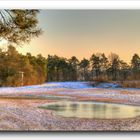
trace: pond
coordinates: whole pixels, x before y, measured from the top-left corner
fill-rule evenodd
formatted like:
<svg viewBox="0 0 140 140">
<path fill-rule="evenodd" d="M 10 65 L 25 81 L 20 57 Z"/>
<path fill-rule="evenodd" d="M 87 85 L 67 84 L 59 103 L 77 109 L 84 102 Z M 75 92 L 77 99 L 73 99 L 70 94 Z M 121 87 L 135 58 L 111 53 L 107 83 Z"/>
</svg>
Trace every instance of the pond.
<svg viewBox="0 0 140 140">
<path fill-rule="evenodd" d="M 60 102 L 56 102 L 41 106 L 39 108 L 45 109 L 52 110 L 56 113 L 54 114 L 64 117 L 70 117 L 83 118 L 87 118 L 104 119 L 110 119 L 127 118 L 131 118 L 136 117 L 140 115 L 140 107 L 138 106 L 127 105 L 117 104 L 107 103 L 91 102 L 87 101 L 83 102 L 77 102 L 67 101 L 64 101 Z"/>
</svg>

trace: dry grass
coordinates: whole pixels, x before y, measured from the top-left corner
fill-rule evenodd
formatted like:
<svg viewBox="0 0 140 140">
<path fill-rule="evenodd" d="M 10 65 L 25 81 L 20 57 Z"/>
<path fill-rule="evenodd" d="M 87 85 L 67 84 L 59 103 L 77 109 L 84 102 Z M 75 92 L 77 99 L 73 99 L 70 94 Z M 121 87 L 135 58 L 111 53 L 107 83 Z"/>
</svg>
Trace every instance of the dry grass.
<svg viewBox="0 0 140 140">
<path fill-rule="evenodd" d="M 124 82 L 120 82 L 121 86 L 124 88 L 140 88 L 140 81 L 122 81 Z"/>
<path fill-rule="evenodd" d="M 97 78 L 92 79 L 98 83 L 107 82 L 109 82 L 108 78 L 104 76 L 100 76 Z"/>
</svg>

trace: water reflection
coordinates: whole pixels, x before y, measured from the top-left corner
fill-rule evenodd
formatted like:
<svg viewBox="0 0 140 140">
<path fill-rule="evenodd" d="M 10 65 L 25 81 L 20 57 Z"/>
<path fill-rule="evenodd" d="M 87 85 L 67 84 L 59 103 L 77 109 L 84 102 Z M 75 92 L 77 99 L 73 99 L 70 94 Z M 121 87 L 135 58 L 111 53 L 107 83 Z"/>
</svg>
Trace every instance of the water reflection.
<svg viewBox="0 0 140 140">
<path fill-rule="evenodd" d="M 105 119 L 114 118 L 130 118 L 135 117 L 140 115 L 140 107 L 136 106 L 127 105 L 113 104 L 106 103 L 88 102 L 76 102 L 66 101 L 68 102 L 62 101 L 64 102 L 58 102 L 50 104 L 42 108 L 53 110 L 57 113 L 55 114 L 65 117 L 70 117 L 87 118 L 101 118 Z"/>
<path fill-rule="evenodd" d="M 75 103 L 73 103 L 69 105 L 69 109 L 74 113 L 78 110 L 78 107 L 79 105 Z"/>
</svg>

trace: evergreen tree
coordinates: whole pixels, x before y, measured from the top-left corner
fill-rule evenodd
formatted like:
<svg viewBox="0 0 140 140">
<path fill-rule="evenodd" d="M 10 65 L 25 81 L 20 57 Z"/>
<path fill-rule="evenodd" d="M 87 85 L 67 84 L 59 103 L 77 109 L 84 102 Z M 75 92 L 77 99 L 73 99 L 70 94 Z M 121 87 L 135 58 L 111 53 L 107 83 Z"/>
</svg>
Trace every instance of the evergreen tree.
<svg viewBox="0 0 140 140">
<path fill-rule="evenodd" d="M 81 60 L 81 63 L 80 61 L 79 65 L 82 70 L 82 80 L 87 80 L 88 78 L 88 72 L 89 64 L 89 60 L 88 60 L 84 58 L 85 59 Z"/>
<path fill-rule="evenodd" d="M 125 62 L 121 60 L 120 63 L 120 74 L 119 75 L 121 80 L 127 80 L 128 76 L 131 74 L 129 65 Z"/>
<path fill-rule="evenodd" d="M 111 53 L 109 57 L 110 61 L 110 65 L 109 72 L 111 74 L 112 78 L 112 80 L 117 80 L 119 71 L 119 66 L 120 62 L 119 64 L 120 60 L 119 62 L 119 56 L 117 54 L 113 53 Z"/>
<path fill-rule="evenodd" d="M 133 76 L 135 79 L 139 79 L 140 77 L 140 58 L 138 54 L 134 54 L 131 61 L 131 64 Z"/>
<path fill-rule="evenodd" d="M 6 10 L 0 10 L 0 38 L 3 39 L 4 39 L 11 43 L 17 44 L 21 44 L 25 42 L 29 42 L 33 37 L 36 37 L 41 34 L 41 30 L 38 26 L 38 24 L 37 13 L 40 11 L 36 10 L 8 10 L 4 9 Z"/>
<path fill-rule="evenodd" d="M 78 72 L 76 71 L 78 71 L 78 67 L 79 61 L 75 56 L 72 56 L 70 60 L 69 58 L 69 63 L 71 67 L 71 73 L 72 79 L 73 81 L 77 81 L 78 76 Z"/>
<path fill-rule="evenodd" d="M 95 74 L 96 79 L 98 79 L 101 72 L 101 60 L 100 55 L 95 54 L 97 55 L 93 54 L 90 59 L 92 68 L 92 72 L 94 76 L 94 72 Z"/>
</svg>

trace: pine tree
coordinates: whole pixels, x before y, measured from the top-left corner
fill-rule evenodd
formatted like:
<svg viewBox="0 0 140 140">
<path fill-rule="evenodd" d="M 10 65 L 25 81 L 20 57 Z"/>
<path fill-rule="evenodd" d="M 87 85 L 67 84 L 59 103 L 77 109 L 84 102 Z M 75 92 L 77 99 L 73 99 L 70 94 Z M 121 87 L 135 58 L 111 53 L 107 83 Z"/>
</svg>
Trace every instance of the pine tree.
<svg viewBox="0 0 140 140">
<path fill-rule="evenodd" d="M 37 13 L 40 11 L 36 10 L 0 10 L 0 38 L 5 40 L 11 43 L 18 44 L 22 45 L 20 44 L 27 42 L 28 42 L 34 37 L 36 37 L 40 35 L 42 31 L 41 30 L 38 26 L 38 24 Z"/>
</svg>

